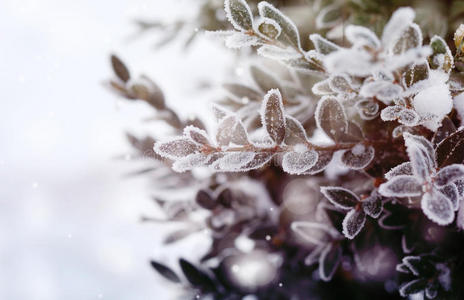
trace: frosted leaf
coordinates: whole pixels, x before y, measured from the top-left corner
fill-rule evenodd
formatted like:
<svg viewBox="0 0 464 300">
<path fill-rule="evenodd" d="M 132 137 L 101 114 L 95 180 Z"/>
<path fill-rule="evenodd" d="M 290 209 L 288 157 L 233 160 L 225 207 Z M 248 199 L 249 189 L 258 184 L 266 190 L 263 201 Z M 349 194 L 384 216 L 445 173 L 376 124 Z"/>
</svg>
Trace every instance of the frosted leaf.
<svg viewBox="0 0 464 300">
<path fill-rule="evenodd" d="M 413 175 L 413 173 L 412 166 L 410 162 L 405 162 L 401 164 L 397 166 L 396 166 L 390 170 L 390 171 L 385 174 L 385 178 L 388 180 L 396 176 L 403 175 Z"/>
<path fill-rule="evenodd" d="M 282 31 L 281 27 L 280 26 L 275 20 L 268 18 L 260 17 L 262 18 L 259 18 L 254 27 L 255 27 L 255 31 L 257 32 L 266 38 L 271 39 L 275 39 L 279 37 Z"/>
<path fill-rule="evenodd" d="M 278 79 L 272 74 L 257 66 L 253 65 L 250 68 L 250 74 L 253 79 L 253 80 L 257 85 L 263 92 L 267 92 L 272 89 L 277 89 L 282 90 Z"/>
<path fill-rule="evenodd" d="M 305 174 L 313 175 L 323 171 L 332 160 L 333 156 L 333 152 L 329 151 L 318 151 L 318 159 L 314 166 L 307 170 L 306 170 Z"/>
<path fill-rule="evenodd" d="M 324 249 L 329 246 L 326 244 L 320 244 L 313 249 L 310 254 L 307 255 L 304 261 L 304 262 L 306 266 L 310 266 L 316 263 L 318 263 L 319 258 Z"/>
<path fill-rule="evenodd" d="M 372 59 L 371 54 L 361 49 L 354 49 L 352 48 L 348 49 L 344 48 L 334 52 L 332 52 L 324 58 L 324 64 L 326 68 L 329 73 L 346 73 L 355 76 L 367 76 L 371 74 L 375 67 L 375 63 L 371 62 Z"/>
<path fill-rule="evenodd" d="M 451 112 L 453 105 L 452 100 L 449 89 L 446 83 L 437 83 L 430 87 L 424 89 L 419 92 L 414 98 L 412 102 L 413 106 L 415 110 L 419 115 L 424 116 L 431 114 L 435 117 L 429 121 L 425 122 L 423 125 L 432 131 L 436 131 L 440 127 L 442 119 L 449 113 Z"/>
<path fill-rule="evenodd" d="M 392 48 L 392 52 L 396 55 L 401 54 L 405 52 L 410 49 L 422 46 L 422 32 L 417 24 L 413 23 L 404 28 L 401 34 L 394 43 Z"/>
<path fill-rule="evenodd" d="M 379 108 L 379 104 L 375 102 L 368 99 L 365 99 L 358 101 L 355 105 L 358 113 L 363 120 L 371 120 L 377 117 L 378 116 Z"/>
<path fill-rule="evenodd" d="M 277 22 L 277 23 L 281 28 L 281 33 L 278 39 L 291 44 L 296 48 L 301 49 L 299 33 L 297 28 L 295 24 L 286 16 L 272 5 L 265 1 L 261 1 L 258 5 L 258 9 L 260 17 L 265 17 L 273 20 Z"/>
<path fill-rule="evenodd" d="M 211 143 L 209 139 L 208 135 L 205 131 L 194 126 L 190 125 L 190 126 L 185 127 L 183 132 L 185 136 L 190 138 L 191 140 L 200 145 L 210 145 Z"/>
<path fill-rule="evenodd" d="M 313 85 L 312 90 L 312 92 L 316 95 L 327 95 L 334 94 L 334 92 L 331 88 L 329 84 L 329 80 L 331 79 L 327 79 L 322 81 L 321 81 Z"/>
<path fill-rule="evenodd" d="M 413 9 L 408 7 L 404 7 L 398 9 L 393 13 L 391 18 L 385 26 L 382 35 L 382 44 L 390 48 L 407 26 L 408 26 L 414 21 L 415 13 Z"/>
<path fill-rule="evenodd" d="M 373 218 L 378 218 L 380 215 L 382 211 L 383 207 L 382 197 L 378 192 L 374 191 L 369 197 L 363 200 L 362 201 L 362 205 L 364 212 L 368 215 Z"/>
<path fill-rule="evenodd" d="M 330 243 L 324 249 L 321 254 L 319 258 L 319 274 L 320 278 L 324 281 L 330 281 L 339 265 L 341 261 L 342 253 L 342 248 L 332 243 Z"/>
<path fill-rule="evenodd" d="M 414 175 L 415 175 L 424 180 L 428 178 L 434 166 L 432 160 L 433 152 L 433 148 L 430 153 L 430 149 L 425 147 L 428 143 L 431 147 L 430 143 L 422 137 L 417 136 L 404 132 L 403 135 L 408 155 L 410 159 Z M 421 143 L 422 140 L 425 140 L 424 143 Z"/>
<path fill-rule="evenodd" d="M 435 133 L 432 139 L 432 144 L 436 147 L 437 145 L 448 137 L 455 132 L 456 132 L 456 128 L 453 122 L 450 118 L 446 117 L 443 120 L 441 125 Z M 439 152 L 438 149 L 437 152 Z"/>
<path fill-rule="evenodd" d="M 456 180 L 454 183 L 457 189 L 458 193 L 459 198 L 464 196 L 464 180 Z"/>
<path fill-rule="evenodd" d="M 448 198 L 451 202 L 453 206 L 454 211 L 457 211 L 459 207 L 459 196 L 457 188 L 454 184 L 449 184 L 440 189 L 439 191 Z"/>
<path fill-rule="evenodd" d="M 420 117 L 414 110 L 408 109 L 403 109 L 399 114 L 398 118 L 398 122 L 404 125 L 409 126 L 414 126 L 418 125 L 419 121 L 420 121 Z"/>
<path fill-rule="evenodd" d="M 164 157 L 175 160 L 175 159 L 187 156 L 187 155 L 195 153 L 198 149 L 197 144 L 185 138 L 177 138 L 170 141 L 162 142 L 155 143 L 154 147 L 154 151 L 161 156 Z"/>
<path fill-rule="evenodd" d="M 440 69 L 448 73 L 451 71 L 454 66 L 454 59 L 452 53 L 444 39 L 436 35 L 431 38 L 430 45 L 433 51 L 431 59 L 431 67 L 435 69 Z"/>
<path fill-rule="evenodd" d="M 332 203 L 337 207 L 344 209 L 350 209 L 357 205 L 360 200 L 354 193 L 347 189 L 340 187 L 332 187 L 326 186 L 320 188 L 323 195 Z"/>
<path fill-rule="evenodd" d="M 438 145 L 436 151 L 437 164 L 441 167 L 456 163 L 460 164 L 464 163 L 464 127 L 461 127 L 455 132 L 448 136 L 442 141 Z"/>
<path fill-rule="evenodd" d="M 404 108 L 402 106 L 396 105 L 392 105 L 394 106 L 389 106 L 382 110 L 381 113 L 381 119 L 384 121 L 393 121 L 395 120 L 399 117 L 400 113 Z"/>
<path fill-rule="evenodd" d="M 353 92 L 353 88 L 351 84 L 351 80 L 347 75 L 341 74 L 337 74 L 339 75 L 334 75 L 330 77 L 329 81 L 329 85 L 332 90 L 338 93 L 349 93 Z"/>
<path fill-rule="evenodd" d="M 317 16 L 315 21 L 317 30 L 318 29 L 332 28 L 336 25 L 342 21 L 342 10 L 340 4 L 336 3 L 333 3 L 333 4 L 325 6 L 325 7 L 321 9 Z"/>
<path fill-rule="evenodd" d="M 345 134 L 348 125 L 345 112 L 343 106 L 339 103 L 337 99 L 333 97 L 322 97 L 318 103 L 315 113 L 315 117 L 317 126 L 323 130 L 326 134 L 334 140 L 337 141 Z"/>
<path fill-rule="evenodd" d="M 260 153 L 256 153 L 252 161 L 251 161 L 247 164 L 241 167 L 241 170 L 244 171 L 261 168 L 262 167 L 270 161 L 274 155 L 274 153 L 266 152 L 262 152 Z"/>
<path fill-rule="evenodd" d="M 422 262 L 421 261 L 421 257 L 417 256 L 405 256 L 407 257 L 403 257 L 402 261 L 405 266 L 415 275 L 418 276 L 420 272 Z"/>
<path fill-rule="evenodd" d="M 341 140 L 341 141 L 350 143 L 359 142 L 363 140 L 364 136 L 363 132 L 361 128 L 358 124 L 353 121 L 349 121 L 348 124 L 347 129 Z M 361 150 L 360 146 L 359 148 L 358 146 L 357 150 Z"/>
<path fill-rule="evenodd" d="M 409 269 L 406 265 L 401 263 L 402 264 L 397 264 L 395 270 L 396 268 L 396 271 L 407 274 L 410 274 L 411 273 Z"/>
<path fill-rule="evenodd" d="M 294 151 L 285 153 L 282 160 L 282 167 L 284 171 L 290 174 L 301 174 L 313 166 L 314 166 L 318 158 L 317 152 L 313 150 L 311 150 L 304 152 L 296 152 Z"/>
<path fill-rule="evenodd" d="M 385 183 L 379 186 L 379 193 L 386 197 L 409 197 L 420 196 L 422 193 L 422 186 L 416 177 L 407 175 L 400 175 L 394 177 Z"/>
<path fill-rule="evenodd" d="M 291 47 L 283 48 L 271 45 L 264 45 L 259 48 L 258 47 L 257 53 L 262 56 L 268 58 L 276 60 L 287 60 L 296 59 L 302 57 L 302 55 L 295 50 L 295 49 Z"/>
<path fill-rule="evenodd" d="M 231 114 L 231 112 L 224 108 L 216 104 L 213 104 L 212 109 L 215 117 L 217 121 L 219 121 L 226 117 L 226 116 Z"/>
<path fill-rule="evenodd" d="M 307 142 L 307 138 L 305 130 L 299 121 L 294 118 L 290 116 L 286 116 L 286 123 L 285 136 L 284 140 L 287 145 L 293 145 L 299 143 L 305 143 Z"/>
<path fill-rule="evenodd" d="M 352 45 L 357 47 L 360 46 L 367 46 L 374 49 L 380 48 L 380 42 L 376 35 L 372 31 L 365 27 L 361 26 L 351 25 L 347 25 L 345 31 L 345 35 L 348 40 Z"/>
<path fill-rule="evenodd" d="M 311 41 L 312 41 L 317 52 L 321 54 L 326 55 L 337 51 L 342 48 L 337 45 L 322 37 L 321 35 L 317 34 L 311 34 L 309 37 Z"/>
<path fill-rule="evenodd" d="M 357 144 L 351 149 L 345 150 L 341 158 L 341 162 L 347 167 L 353 169 L 362 169 L 369 165 L 373 158 L 374 158 L 375 152 L 374 148 L 371 146 L 367 146 L 367 147 L 362 144 Z"/>
<path fill-rule="evenodd" d="M 283 142 L 285 135 L 285 128 L 286 124 L 284 114 L 284 110 L 282 101 L 282 97 L 278 89 L 272 89 L 265 95 L 264 100 L 262 106 L 262 112 L 261 114 L 263 127 L 265 128 L 269 136 L 276 144 L 280 144 Z"/>
<path fill-rule="evenodd" d="M 434 193 L 425 193 L 421 201 L 421 206 L 422 210 L 427 217 L 434 222 L 442 226 L 450 224 L 454 219 L 454 212 L 453 205 L 449 199 L 441 193 L 437 191 L 432 192 Z"/>
<path fill-rule="evenodd" d="M 435 178 L 435 182 L 438 186 L 442 186 L 447 185 L 457 180 L 464 179 L 464 165 L 458 164 L 453 164 L 443 168 L 436 174 Z"/>
<path fill-rule="evenodd" d="M 388 104 L 394 99 L 400 96 L 402 90 L 401 86 L 388 81 L 380 80 L 372 81 L 364 84 L 360 91 L 360 95 L 366 97 L 376 97 L 380 100 L 386 104 Z"/>
<path fill-rule="evenodd" d="M 222 119 L 218 126 L 216 137 L 217 142 L 222 146 L 227 146 L 232 143 L 239 145 L 245 145 L 249 143 L 247 133 L 241 121 L 235 116 L 231 115 L 226 117 Z"/>
<path fill-rule="evenodd" d="M 209 160 L 209 156 L 199 153 L 194 153 L 175 161 L 172 166 L 172 169 L 177 172 L 184 172 L 188 170 L 191 170 L 195 168 L 203 166 Z"/>
<path fill-rule="evenodd" d="M 409 132 L 409 128 L 411 128 L 404 125 L 400 125 L 396 127 L 395 127 L 392 132 L 392 137 L 394 138 L 398 138 L 402 136 L 404 132 Z"/>
<path fill-rule="evenodd" d="M 432 284 L 434 283 L 427 285 L 427 287 L 425 289 L 425 294 L 426 298 L 430 299 L 434 299 L 438 294 L 438 284 Z"/>
<path fill-rule="evenodd" d="M 226 14 L 227 18 L 234 28 L 238 30 L 245 31 L 252 29 L 253 22 L 253 18 L 251 10 L 245 0 L 224 0 L 224 7 Z"/>
<path fill-rule="evenodd" d="M 406 297 L 409 295 L 416 294 L 422 291 L 423 291 L 427 284 L 427 279 L 420 278 L 422 279 L 417 279 L 407 282 L 403 284 L 399 287 L 399 292 L 402 297 Z"/>
<path fill-rule="evenodd" d="M 461 230 L 464 230 L 464 204 L 462 203 L 460 203 L 460 207 L 459 207 L 456 219 L 456 223 L 457 227 Z"/>
<path fill-rule="evenodd" d="M 312 222 L 302 221 L 296 221 L 291 224 L 291 229 L 298 235 L 302 237 L 309 242 L 316 245 L 325 244 L 332 240 L 334 238 L 338 237 L 339 233 L 333 228 L 323 223 Z"/>
<path fill-rule="evenodd" d="M 437 167 L 435 159 L 435 153 L 434 148 L 430 141 L 423 137 L 424 136 L 415 135 L 408 133 L 407 132 L 404 136 L 406 146 L 407 146 L 413 142 L 416 143 L 422 147 L 423 147 L 425 156 L 427 157 L 429 166 L 431 170 Z"/>
<path fill-rule="evenodd" d="M 260 44 L 259 40 L 260 39 L 255 36 L 251 36 L 247 34 L 240 32 L 233 32 L 233 33 L 226 37 L 225 40 L 225 45 L 229 48 L 234 49 L 238 49 L 244 47 L 255 46 Z"/>
<path fill-rule="evenodd" d="M 409 68 L 407 71 L 403 73 L 403 77 L 404 83 L 408 88 L 403 95 L 408 96 L 415 94 L 420 90 L 424 88 L 427 84 L 427 80 L 429 76 L 429 65 L 426 63 L 419 63 Z"/>
<path fill-rule="evenodd" d="M 346 215 L 342 223 L 343 229 L 343 233 L 348 239 L 352 239 L 361 231 L 364 226 L 366 219 L 366 215 L 364 211 L 356 209 L 351 209 Z"/>
<path fill-rule="evenodd" d="M 220 170 L 227 171 L 236 171 L 242 169 L 240 168 L 246 165 L 254 159 L 255 153 L 253 152 L 232 152 L 234 153 L 229 153 L 225 155 L 216 162 Z"/>
</svg>

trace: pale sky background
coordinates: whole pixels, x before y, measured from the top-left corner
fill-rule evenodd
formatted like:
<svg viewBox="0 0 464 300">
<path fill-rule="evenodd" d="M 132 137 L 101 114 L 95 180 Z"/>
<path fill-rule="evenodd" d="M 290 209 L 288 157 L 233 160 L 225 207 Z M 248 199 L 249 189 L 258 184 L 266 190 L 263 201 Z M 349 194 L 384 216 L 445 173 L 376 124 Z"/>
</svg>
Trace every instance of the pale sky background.
<svg viewBox="0 0 464 300">
<path fill-rule="evenodd" d="M 150 258 L 163 259 L 175 265 L 176 258 L 168 254 L 175 250 L 161 249 L 159 242 L 162 236 L 159 227 L 137 222 L 141 214 L 150 214 L 154 209 L 150 197 L 150 186 L 148 180 L 123 178 L 125 174 L 141 166 L 113 158 L 130 151 L 123 134 L 126 129 L 138 134 L 157 131 L 153 123 L 145 123 L 141 120 L 152 115 L 145 103 L 132 104 L 122 101 L 103 87 L 102 82 L 112 75 L 108 57 L 113 51 L 131 63 L 131 69 L 150 74 L 159 84 L 175 107 L 183 107 L 184 116 L 196 111 L 208 114 L 207 96 L 194 94 L 197 80 L 213 78 L 218 82 L 224 74 L 224 64 L 230 63 L 230 58 L 220 45 L 203 39 L 195 43 L 187 55 L 183 54 L 177 42 L 157 52 L 152 49 L 157 37 L 148 35 L 128 43 L 128 37 L 136 30 L 131 21 L 136 17 L 152 20 L 158 18 L 172 19 L 192 12 L 192 0 L 130 0 L 96 1 L 88 0 L 1 0 L 0 5 L 0 92 L 2 113 L 0 120 L 0 255 L 0 299 L 19 300 L 71 300 L 104 299 L 121 300 L 169 299 L 168 286 L 147 266 Z M 199 254 L 186 252 L 188 258 Z"/>
</svg>

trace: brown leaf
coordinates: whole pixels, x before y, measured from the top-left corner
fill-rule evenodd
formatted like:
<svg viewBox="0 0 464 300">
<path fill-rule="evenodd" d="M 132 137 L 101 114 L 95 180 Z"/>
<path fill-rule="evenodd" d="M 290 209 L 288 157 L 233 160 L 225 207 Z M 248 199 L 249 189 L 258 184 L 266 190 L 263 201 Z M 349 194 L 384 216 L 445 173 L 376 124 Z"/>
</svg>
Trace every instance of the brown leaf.
<svg viewBox="0 0 464 300">
<path fill-rule="evenodd" d="M 335 141 L 340 141 L 344 137 L 347 130 L 348 124 L 343 106 L 339 103 L 337 99 L 333 97 L 323 97 L 319 102 L 315 114 L 316 120 L 318 127 L 322 129 L 325 133 Z"/>
<path fill-rule="evenodd" d="M 262 118 L 262 122 L 269 136 L 276 144 L 280 144 L 283 142 L 285 135 L 285 126 L 286 126 L 281 95 L 279 89 L 271 89 L 266 95 L 263 102 Z"/>
<path fill-rule="evenodd" d="M 464 128 L 461 129 L 453 133 L 446 138 L 438 144 L 436 151 L 436 155 L 437 163 L 440 168 L 448 165 L 456 163 L 460 164 L 464 163 Z"/>
<path fill-rule="evenodd" d="M 243 145 L 248 144 L 248 139 L 246 131 L 242 123 L 238 120 L 236 116 L 232 115 L 224 118 L 220 123 L 217 130 L 216 139 L 219 144 L 223 146 L 228 146 L 231 142 L 239 145 Z"/>
<path fill-rule="evenodd" d="M 130 75 L 129 71 L 123 62 L 115 55 L 111 55 L 111 63 L 114 71 L 118 78 L 125 82 L 129 81 L 130 77 Z"/>
</svg>

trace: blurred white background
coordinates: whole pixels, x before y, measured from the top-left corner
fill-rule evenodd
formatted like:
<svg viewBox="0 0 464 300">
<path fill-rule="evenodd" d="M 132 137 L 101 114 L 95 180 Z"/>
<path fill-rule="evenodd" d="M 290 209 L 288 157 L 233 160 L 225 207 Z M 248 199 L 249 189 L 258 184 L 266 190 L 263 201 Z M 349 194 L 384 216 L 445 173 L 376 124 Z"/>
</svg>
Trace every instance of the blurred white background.
<svg viewBox="0 0 464 300">
<path fill-rule="evenodd" d="M 128 41 L 136 29 L 132 22 L 136 17 L 148 20 L 160 19 L 172 20 L 180 15 L 193 13 L 192 1 L 132 0 L 95 1 L 89 0 L 1 0 L 0 5 L 0 89 L 2 114 L 0 118 L 0 236 L 0 299 L 22 300 L 143 299 L 170 299 L 168 286 L 147 265 L 150 258 L 164 259 L 172 265 L 177 260 L 160 247 L 161 231 L 155 225 L 139 223 L 140 214 L 149 214 L 154 208 L 150 199 L 150 184 L 142 178 L 124 178 L 124 174 L 136 170 L 137 165 L 113 158 L 131 151 L 123 135 L 126 130 L 139 134 L 156 131 L 156 125 L 141 122 L 153 113 L 144 103 L 129 103 L 122 101 L 103 87 L 102 82 L 112 76 L 108 54 L 115 52 L 128 62 L 133 73 L 146 72 L 164 89 L 168 99 L 186 115 L 197 110 L 207 111 L 207 98 L 193 94 L 199 79 L 215 78 L 219 82 L 225 64 L 230 62 L 221 47 L 204 39 L 196 42 L 186 55 L 177 42 L 157 52 L 152 49 L 157 36 L 145 36 L 141 39 Z"/>
</svg>

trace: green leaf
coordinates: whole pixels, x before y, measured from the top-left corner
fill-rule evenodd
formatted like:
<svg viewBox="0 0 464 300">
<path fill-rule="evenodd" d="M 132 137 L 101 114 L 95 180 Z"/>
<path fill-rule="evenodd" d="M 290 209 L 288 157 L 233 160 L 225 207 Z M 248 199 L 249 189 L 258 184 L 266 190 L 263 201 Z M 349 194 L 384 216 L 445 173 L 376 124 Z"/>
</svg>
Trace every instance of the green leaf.
<svg viewBox="0 0 464 300">
<path fill-rule="evenodd" d="M 279 40 L 289 43 L 296 48 L 301 49 L 299 33 L 297 28 L 295 24 L 286 16 L 272 5 L 265 1 L 263 1 L 258 4 L 258 8 L 260 16 L 272 19 L 277 22 L 281 28 L 282 32 L 280 36 L 279 35 Z"/>
<path fill-rule="evenodd" d="M 253 25 L 253 18 L 251 10 L 245 0 L 225 0 L 224 5 L 226 15 L 228 19 L 235 29 L 242 31 L 252 30 Z"/>
<path fill-rule="evenodd" d="M 275 39 L 279 37 L 281 33 L 282 30 L 280 26 L 275 20 L 268 18 L 261 18 L 256 26 L 257 27 L 257 31 L 266 37 L 267 37 L 271 39 Z"/>
<path fill-rule="evenodd" d="M 324 38 L 318 34 L 311 34 L 309 37 L 311 41 L 312 41 L 317 52 L 321 54 L 326 55 L 339 50 L 340 48 L 339 46 L 335 44 Z"/>
<path fill-rule="evenodd" d="M 451 51 L 446 43 L 443 38 L 437 36 L 433 36 L 430 42 L 430 46 L 432 49 L 432 54 L 429 59 L 430 64 L 433 69 L 441 69 L 446 72 L 450 72 L 454 65 L 454 60 Z"/>
<path fill-rule="evenodd" d="M 422 33 L 420 28 L 417 24 L 413 23 L 404 29 L 400 36 L 393 45 L 392 52 L 397 55 L 405 52 L 410 49 L 416 48 L 422 46 Z"/>
<path fill-rule="evenodd" d="M 420 81 L 425 80 L 429 77 L 429 68 L 428 64 L 424 63 L 425 64 L 421 64 L 415 65 L 407 70 L 403 75 L 406 86 L 409 87 L 413 86 L 416 83 Z"/>
</svg>

